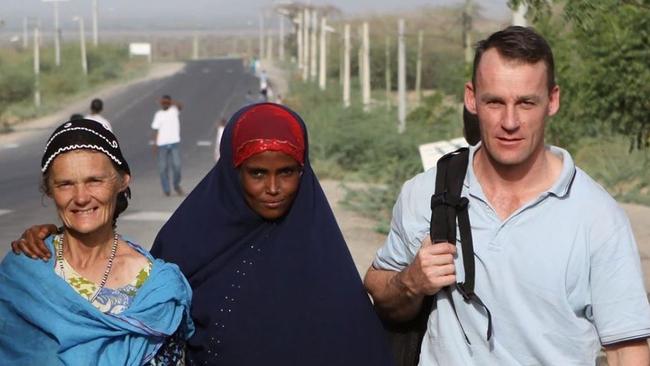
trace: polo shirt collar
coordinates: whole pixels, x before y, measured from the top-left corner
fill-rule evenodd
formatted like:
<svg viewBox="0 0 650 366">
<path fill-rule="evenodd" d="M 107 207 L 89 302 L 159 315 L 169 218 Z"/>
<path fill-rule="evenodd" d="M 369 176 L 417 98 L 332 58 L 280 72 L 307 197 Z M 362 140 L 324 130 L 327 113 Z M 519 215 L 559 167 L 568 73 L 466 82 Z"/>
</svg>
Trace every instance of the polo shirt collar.
<svg viewBox="0 0 650 366">
<path fill-rule="evenodd" d="M 576 173 L 576 166 L 569 152 L 564 149 L 551 145 L 546 145 L 546 148 L 561 159 L 563 163 L 562 171 L 559 177 L 546 193 L 554 195 L 561 198 L 567 195 L 569 192 Z M 473 170 L 473 163 L 474 155 L 481 146 L 481 141 L 475 145 L 469 147 L 469 153 L 468 168 L 464 183 L 470 194 L 485 200 L 485 196 Z"/>
</svg>

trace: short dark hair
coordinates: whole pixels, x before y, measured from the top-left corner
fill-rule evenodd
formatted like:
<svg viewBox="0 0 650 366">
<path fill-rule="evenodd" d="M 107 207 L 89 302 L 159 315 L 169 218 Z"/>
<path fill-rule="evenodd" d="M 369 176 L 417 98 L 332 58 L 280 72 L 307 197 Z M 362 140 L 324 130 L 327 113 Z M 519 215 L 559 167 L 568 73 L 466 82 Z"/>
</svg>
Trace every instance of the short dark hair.
<svg viewBox="0 0 650 366">
<path fill-rule="evenodd" d="M 170 100 L 172 99 L 170 95 L 166 94 L 162 96 L 162 99 L 166 99 Z"/>
<path fill-rule="evenodd" d="M 494 33 L 487 38 L 478 42 L 476 48 L 473 64 L 472 77 L 472 83 L 476 86 L 476 75 L 479 64 L 483 54 L 491 48 L 495 48 L 500 55 L 505 58 L 511 60 L 531 64 L 543 61 L 546 66 L 547 72 L 547 84 L 549 91 L 555 87 L 554 59 L 552 51 L 546 40 L 531 27 L 510 26 L 502 30 Z"/>
<path fill-rule="evenodd" d="M 103 109 L 103 102 L 101 99 L 95 98 L 97 99 L 93 99 L 91 102 L 90 108 L 92 112 L 101 112 Z"/>
</svg>

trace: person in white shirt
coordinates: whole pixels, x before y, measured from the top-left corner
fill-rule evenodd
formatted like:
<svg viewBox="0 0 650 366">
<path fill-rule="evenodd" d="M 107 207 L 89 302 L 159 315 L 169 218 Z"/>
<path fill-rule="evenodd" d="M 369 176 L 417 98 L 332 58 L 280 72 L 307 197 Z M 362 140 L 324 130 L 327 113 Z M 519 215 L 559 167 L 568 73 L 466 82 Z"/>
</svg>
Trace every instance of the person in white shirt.
<svg viewBox="0 0 650 366">
<path fill-rule="evenodd" d="M 165 95 L 160 99 L 161 109 L 155 113 L 151 126 L 154 131 L 153 138 L 154 153 L 158 156 L 158 165 L 163 192 L 165 196 L 169 196 L 171 191 L 168 173 L 170 166 L 172 171 L 172 181 L 175 192 L 179 195 L 185 195 L 180 185 L 181 178 L 180 141 L 180 124 L 179 115 L 182 108 L 182 104 L 173 100 L 169 95 Z"/>
<path fill-rule="evenodd" d="M 111 123 L 105 118 L 100 114 L 103 109 L 103 100 L 96 98 L 91 101 L 90 108 L 90 114 L 86 115 L 84 118 L 96 121 L 100 123 L 103 127 L 112 132 L 113 132 Z"/>
</svg>

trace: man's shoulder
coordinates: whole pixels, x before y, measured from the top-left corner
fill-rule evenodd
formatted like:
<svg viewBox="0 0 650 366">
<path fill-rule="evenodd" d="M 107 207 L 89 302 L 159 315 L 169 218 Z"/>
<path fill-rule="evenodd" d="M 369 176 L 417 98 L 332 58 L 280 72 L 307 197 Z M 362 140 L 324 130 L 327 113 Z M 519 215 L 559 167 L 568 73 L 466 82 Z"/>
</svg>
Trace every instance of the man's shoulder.
<svg viewBox="0 0 650 366">
<path fill-rule="evenodd" d="M 627 221 L 627 216 L 625 212 L 615 199 L 610 195 L 606 189 L 591 177 L 582 169 L 576 167 L 576 171 L 568 199 L 572 201 L 572 205 L 582 213 L 580 216 L 582 220 L 586 220 L 595 223 L 605 223 L 619 225 Z"/>
<path fill-rule="evenodd" d="M 421 196 L 425 196 L 429 197 L 435 192 L 436 168 L 434 167 L 423 172 L 419 173 L 408 180 L 403 184 L 402 189 L 402 195 L 406 195 L 413 196 L 417 199 L 417 197 Z"/>
<path fill-rule="evenodd" d="M 616 201 L 604 187 L 590 176 L 590 175 L 580 168 L 576 166 L 576 171 L 572 187 L 571 188 L 571 193 L 578 198 L 587 200 L 599 205 L 617 205 Z"/>
</svg>

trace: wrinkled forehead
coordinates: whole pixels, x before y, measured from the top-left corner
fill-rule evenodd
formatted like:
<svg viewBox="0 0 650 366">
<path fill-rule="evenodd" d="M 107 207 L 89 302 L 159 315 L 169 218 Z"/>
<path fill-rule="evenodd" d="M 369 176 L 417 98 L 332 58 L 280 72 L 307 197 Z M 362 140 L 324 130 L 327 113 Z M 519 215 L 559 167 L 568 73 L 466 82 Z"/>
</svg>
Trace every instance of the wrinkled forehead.
<svg viewBox="0 0 650 366">
<path fill-rule="evenodd" d="M 62 153 L 55 157 L 47 171 L 50 176 L 56 176 L 61 174 L 73 172 L 78 175 L 104 175 L 117 174 L 118 170 L 114 163 L 103 152 L 91 149 L 78 149 Z"/>
</svg>

